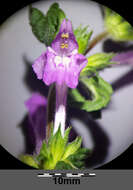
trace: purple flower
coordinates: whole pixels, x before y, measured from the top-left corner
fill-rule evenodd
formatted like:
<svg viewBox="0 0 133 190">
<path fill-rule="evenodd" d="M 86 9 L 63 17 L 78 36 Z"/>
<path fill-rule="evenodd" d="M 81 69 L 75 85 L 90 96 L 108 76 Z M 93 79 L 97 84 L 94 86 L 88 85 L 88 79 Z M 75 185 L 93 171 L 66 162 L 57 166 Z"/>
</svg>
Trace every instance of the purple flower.
<svg viewBox="0 0 133 190">
<path fill-rule="evenodd" d="M 40 150 L 42 143 L 43 139 L 44 141 L 45 136 L 46 118 L 46 108 L 47 102 L 45 98 L 38 93 L 34 93 L 26 102 L 25 100 L 25 104 L 29 112 L 28 117 L 29 121 L 29 125 L 28 127 L 31 143 L 35 146 L 35 150 L 34 153 L 38 154 Z"/>
<path fill-rule="evenodd" d="M 78 84 L 78 80 L 81 70 L 85 67 L 87 62 L 88 62 L 85 56 L 81 54 L 78 53 L 78 45 L 75 37 L 73 33 L 71 21 L 64 19 L 61 25 L 59 32 L 53 42 L 52 41 L 51 47 L 47 47 L 47 48 L 46 52 L 42 54 L 39 58 L 36 59 L 33 65 L 33 69 L 36 74 L 38 79 L 42 79 L 45 84 L 47 85 L 51 85 L 52 83 L 56 83 L 56 108 L 55 112 L 54 129 L 54 133 L 56 133 L 58 129 L 60 124 L 61 124 L 61 132 L 63 137 L 64 135 L 65 125 L 66 111 L 67 91 L 67 87 L 74 88 L 76 88 Z"/>
<path fill-rule="evenodd" d="M 51 47 L 47 47 L 47 48 L 46 52 L 42 54 L 39 58 L 36 59 L 33 65 L 33 69 L 39 79 L 42 79 L 46 85 L 49 85 L 55 82 L 59 85 L 65 84 L 69 87 L 71 88 L 75 88 L 78 84 L 78 78 L 81 71 L 86 65 L 87 61 L 86 57 L 81 54 L 78 53 L 78 46 L 77 42 L 73 33 L 72 26 L 71 22 L 64 19 L 64 20 L 61 25 L 60 30 L 53 42 L 52 41 Z"/>
<path fill-rule="evenodd" d="M 113 57 L 112 60 L 114 62 L 115 62 L 119 64 L 125 65 L 129 65 L 129 64 L 133 65 L 133 51 L 126 51 L 128 52 L 124 52 L 116 54 L 117 55 Z"/>
</svg>

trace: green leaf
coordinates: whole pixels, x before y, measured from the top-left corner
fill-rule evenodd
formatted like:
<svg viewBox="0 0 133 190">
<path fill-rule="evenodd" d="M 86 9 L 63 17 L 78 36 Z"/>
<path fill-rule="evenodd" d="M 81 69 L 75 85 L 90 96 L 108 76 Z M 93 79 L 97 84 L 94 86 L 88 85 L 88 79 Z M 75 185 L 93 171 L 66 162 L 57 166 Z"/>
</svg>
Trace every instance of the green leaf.
<svg viewBox="0 0 133 190">
<path fill-rule="evenodd" d="M 69 143 L 65 149 L 65 151 L 61 160 L 63 160 L 64 161 L 69 155 L 73 154 L 78 150 L 81 145 L 82 140 L 81 137 L 77 137 L 73 142 Z"/>
<path fill-rule="evenodd" d="M 47 21 L 49 25 L 49 27 L 52 27 L 53 29 L 54 34 L 53 35 L 53 39 L 54 39 L 56 35 L 59 31 L 59 30 L 62 20 L 66 18 L 65 14 L 62 9 L 59 8 L 59 4 L 57 3 L 53 3 L 55 4 L 52 4 L 47 13 L 46 18 L 47 16 Z M 51 43 L 53 41 L 52 39 Z"/>
<path fill-rule="evenodd" d="M 48 143 L 45 142 L 45 140 L 43 141 L 41 149 L 39 154 L 33 157 L 32 155 L 21 155 L 20 159 L 25 163 L 33 167 L 40 169 L 48 170 L 57 169 L 76 169 L 80 168 L 84 166 L 84 161 L 89 152 L 86 148 L 80 148 L 82 140 L 81 137 L 77 137 L 73 142 L 69 143 L 68 144 L 68 139 L 71 128 L 72 127 L 68 127 L 65 131 L 64 137 L 62 137 L 61 132 L 60 125 L 58 129 L 58 130 L 54 135 L 53 132 L 53 127 L 52 125 L 51 134 Z"/>
<path fill-rule="evenodd" d="M 88 79 L 89 78 L 84 78 L 82 81 L 85 86 L 91 91 L 92 98 L 91 102 L 90 100 L 84 102 L 83 106 L 82 104 L 82 109 L 88 111 L 95 111 L 103 108 L 106 107 L 110 100 L 112 93 L 112 88 L 109 83 L 108 83 L 105 81 L 100 77 L 95 77 Z"/>
<path fill-rule="evenodd" d="M 83 160 L 88 157 L 88 156 L 91 152 L 89 149 L 85 148 L 79 148 L 77 152 L 73 155 L 71 155 L 71 159 L 73 156 L 73 159 L 79 160 L 77 159 L 82 160 Z"/>
<path fill-rule="evenodd" d="M 86 148 L 78 148 L 76 152 L 73 154 L 71 154 L 63 161 L 68 164 L 74 169 L 83 169 L 85 165 L 85 160 L 89 155 L 91 151 Z"/>
<path fill-rule="evenodd" d="M 44 141 L 43 140 L 42 146 L 40 150 L 40 153 L 35 157 L 34 157 L 30 155 L 22 155 L 21 160 L 31 166 L 40 169 L 50 170 L 55 169 L 77 169 L 84 168 L 85 162 L 85 160 L 88 156 L 90 152 L 91 151 L 85 148 L 80 148 L 82 140 L 81 137 L 77 137 L 73 142 L 69 143 L 68 142 L 68 138 L 71 128 L 72 127 L 68 127 L 65 131 L 65 134 L 63 138 L 61 135 L 61 131 L 59 126 L 57 133 L 53 134 L 53 128 L 51 131 L 51 139 L 48 144 Z"/>
<path fill-rule="evenodd" d="M 106 7 L 104 7 L 105 14 L 104 23 L 106 29 L 112 38 L 117 41 L 128 41 L 133 40 L 133 27 L 121 16 L 112 10 Z"/>
<path fill-rule="evenodd" d="M 66 149 L 67 144 L 68 142 L 68 138 L 71 128 L 72 127 L 68 127 L 65 131 L 64 137 L 62 137 L 61 130 L 61 126 L 59 126 L 58 130 L 54 135 L 53 132 L 53 127 L 52 125 L 51 133 L 50 137 L 48 141 L 48 144 L 45 143 L 45 141 L 43 141 L 42 147 L 41 147 L 39 155 L 37 156 L 37 160 L 38 160 L 40 164 L 39 163 L 39 168 L 42 169 L 54 169 L 57 163 L 62 160 L 62 157 Z"/>
<path fill-rule="evenodd" d="M 55 4 L 52 4 L 48 11 L 46 15 L 44 15 L 41 11 L 36 8 L 34 8 L 30 6 L 29 16 L 30 24 L 32 28 L 32 30 L 35 35 L 39 41 L 43 43 L 47 46 L 50 46 L 51 43 L 54 39 L 59 30 L 60 26 L 60 25 L 62 21 L 65 17 L 65 13 L 59 7 L 58 3 L 53 3 Z"/>
<path fill-rule="evenodd" d="M 72 100 L 69 98 L 68 99 L 69 102 L 70 100 L 69 104 L 72 105 L 75 103 L 76 104 L 81 102 L 82 104 L 85 100 L 85 97 L 82 95 L 81 94 L 77 88 L 73 89 L 69 89 L 69 95 L 71 96 Z"/>
<path fill-rule="evenodd" d="M 82 95 L 81 95 L 79 90 L 77 89 L 70 90 L 69 92 L 72 99 L 71 100 L 71 105 L 75 107 L 77 107 L 88 112 L 95 111 L 99 110 L 105 107 L 106 107 L 110 100 L 111 96 L 113 92 L 111 85 L 102 79 L 99 75 L 90 78 L 84 77 L 80 79 L 86 90 L 90 92 L 91 94 L 91 99 L 87 99 Z"/>
<path fill-rule="evenodd" d="M 40 152 L 38 156 L 37 157 L 38 162 L 39 161 L 48 159 L 50 154 L 49 150 L 48 149 L 47 145 L 45 141 L 43 141 L 42 146 L 40 150 Z"/>
<path fill-rule="evenodd" d="M 44 29 L 47 23 L 46 16 L 44 16 L 44 15 L 41 11 L 36 8 L 32 8 L 30 5 L 30 12 L 29 14 L 30 24 L 32 28 L 32 32 L 34 33 L 38 40 L 39 40 L 44 43 L 45 43 L 45 29 Z"/>
<path fill-rule="evenodd" d="M 73 128 L 71 127 L 67 127 L 66 131 L 65 129 L 64 141 L 64 145 L 65 147 L 68 142 L 70 130 Z"/>
<path fill-rule="evenodd" d="M 37 168 L 38 168 L 38 166 L 37 162 L 36 162 L 34 157 L 31 155 L 20 155 L 20 157 L 19 157 L 22 162 L 32 167 Z"/>
<path fill-rule="evenodd" d="M 85 68 L 81 71 L 80 76 L 80 77 L 84 76 L 88 76 L 92 74 L 97 73 L 97 71 L 98 71 L 110 66 L 111 65 L 116 63 L 111 61 L 113 57 L 116 54 L 112 53 L 97 53 L 87 58 L 88 60 L 88 62 Z"/>
<path fill-rule="evenodd" d="M 80 76 L 79 79 L 83 77 L 87 77 L 87 76 L 91 77 L 95 75 L 97 75 L 97 70 L 96 69 L 92 67 L 86 67 L 88 66 L 84 67 L 84 69 L 80 72 Z"/>
<path fill-rule="evenodd" d="M 45 169 L 54 169 L 54 168 L 56 164 L 61 158 L 62 154 L 63 156 L 65 145 L 67 140 L 67 136 L 69 133 L 69 128 L 66 130 L 65 135 L 66 133 L 65 139 L 62 137 L 60 128 L 60 126 L 58 130 L 54 135 L 53 132 L 53 127 L 52 125 L 51 133 L 50 137 L 48 141 L 48 144 L 45 143 L 45 141 L 43 141 L 42 147 L 41 147 L 39 155 L 37 156 L 37 160 L 40 161 L 41 161 L 39 167 Z"/>
<path fill-rule="evenodd" d="M 57 170 L 64 170 L 62 169 L 66 170 L 69 169 L 73 169 L 73 168 L 70 164 L 63 161 L 59 161 L 56 165 L 54 169 Z"/>
<path fill-rule="evenodd" d="M 49 144 L 49 150 L 51 153 L 53 157 L 53 160 L 55 164 L 59 161 L 64 153 L 66 142 L 66 137 L 65 140 L 62 136 L 61 131 L 61 127 L 59 126 L 58 130 L 55 134 L 55 135 L 52 136 L 51 141 Z"/>
<path fill-rule="evenodd" d="M 82 28 L 81 24 L 77 29 L 74 30 L 74 34 L 78 43 L 79 48 L 78 51 L 79 53 L 84 54 L 88 46 L 89 40 L 92 34 L 92 31 L 88 32 L 87 29 L 88 31 L 88 26 L 87 26 L 83 28 Z"/>
</svg>

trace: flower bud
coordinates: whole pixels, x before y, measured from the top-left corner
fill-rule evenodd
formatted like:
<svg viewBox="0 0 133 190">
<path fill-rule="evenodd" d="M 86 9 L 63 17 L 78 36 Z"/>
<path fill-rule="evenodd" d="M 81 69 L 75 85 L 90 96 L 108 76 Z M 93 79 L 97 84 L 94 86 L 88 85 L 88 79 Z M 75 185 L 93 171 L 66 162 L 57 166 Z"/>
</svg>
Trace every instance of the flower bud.
<svg viewBox="0 0 133 190">
<path fill-rule="evenodd" d="M 104 23 L 105 27 L 111 38 L 112 38 L 117 41 L 128 41 L 133 40 L 133 28 L 125 19 L 115 12 L 110 9 L 106 7 L 105 10 L 105 14 Z"/>
</svg>

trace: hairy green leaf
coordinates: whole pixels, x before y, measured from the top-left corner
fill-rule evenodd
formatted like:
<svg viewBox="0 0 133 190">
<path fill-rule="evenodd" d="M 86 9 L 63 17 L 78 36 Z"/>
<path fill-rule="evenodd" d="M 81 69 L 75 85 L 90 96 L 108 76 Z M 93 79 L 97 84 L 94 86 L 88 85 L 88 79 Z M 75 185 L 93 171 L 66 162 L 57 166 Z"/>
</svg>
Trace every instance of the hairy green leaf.
<svg viewBox="0 0 133 190">
<path fill-rule="evenodd" d="M 88 112 L 96 111 L 101 109 L 105 107 L 106 107 L 109 102 L 113 91 L 111 85 L 105 81 L 99 76 L 98 75 L 90 78 L 84 77 L 80 79 L 85 88 L 85 90 L 90 92 L 91 95 L 91 99 L 87 99 L 82 95 L 78 89 L 71 89 L 69 92 L 72 99 L 71 100 L 71 106 L 77 107 Z"/>
<path fill-rule="evenodd" d="M 36 162 L 34 157 L 31 155 L 27 155 L 29 154 L 25 155 L 22 155 L 19 157 L 22 162 L 32 167 L 37 168 L 38 168 L 38 166 L 37 162 Z"/>
<path fill-rule="evenodd" d="M 66 141 L 64 141 L 64 137 L 63 139 L 61 132 L 61 127 L 59 127 L 58 131 L 53 136 L 51 140 L 51 143 L 49 145 L 49 149 L 52 155 L 53 155 L 53 160 L 54 158 L 55 163 L 60 160 L 63 154 L 65 149 Z"/>
<path fill-rule="evenodd" d="M 56 165 L 54 169 L 57 170 L 64 170 L 62 169 L 66 170 L 69 169 L 73 169 L 73 168 L 70 164 L 63 161 L 59 161 Z"/>
<path fill-rule="evenodd" d="M 74 30 L 74 34 L 78 43 L 79 48 L 78 51 L 79 53 L 84 54 L 88 46 L 89 40 L 92 34 L 92 31 L 88 32 L 87 29 L 88 31 L 88 26 L 84 27 L 84 28 L 80 25 L 79 27 Z"/>
<path fill-rule="evenodd" d="M 78 148 L 76 152 L 73 154 L 71 154 L 63 161 L 68 164 L 74 169 L 83 169 L 85 166 L 85 159 L 90 155 L 91 151 L 89 149 L 85 148 Z"/>
<path fill-rule="evenodd" d="M 65 159 L 63 161 L 59 161 L 56 165 L 55 169 L 84 169 L 85 165 L 85 160 L 89 155 L 91 151 L 86 148 L 79 148 L 75 153 L 71 154 Z"/>
<path fill-rule="evenodd" d="M 53 125 L 52 127 L 51 133 L 48 143 L 44 142 L 46 141 L 43 141 L 42 146 L 40 150 L 40 153 L 34 157 L 33 157 L 29 155 L 22 155 L 21 160 L 31 166 L 41 169 L 46 169 L 50 170 L 55 169 L 76 169 L 80 168 L 84 166 L 84 161 L 87 156 L 89 152 L 86 148 L 80 148 L 82 140 L 81 137 L 77 137 L 73 142 L 69 143 L 68 142 L 68 138 L 71 128 L 72 127 L 68 127 L 65 131 L 64 138 L 61 134 L 61 130 L 59 125 L 58 131 L 54 134 L 53 133 Z"/>
<path fill-rule="evenodd" d="M 43 141 L 42 146 L 40 150 L 40 152 L 38 156 L 37 157 L 38 162 L 39 161 L 48 159 L 50 154 L 49 150 L 48 149 L 47 145 L 45 141 Z"/>
<path fill-rule="evenodd" d="M 88 62 L 85 68 L 81 71 L 80 76 L 80 77 L 85 76 L 89 76 L 89 75 L 97 73 L 97 71 L 98 71 L 110 66 L 110 65 L 115 64 L 115 63 L 111 61 L 113 57 L 116 54 L 110 53 L 97 53 L 87 58 L 88 60 Z"/>
<path fill-rule="evenodd" d="M 29 16 L 30 24 L 32 28 L 33 33 L 34 33 L 38 40 L 45 44 L 46 46 L 50 46 L 51 43 L 54 39 L 59 30 L 60 26 L 60 25 L 62 21 L 65 17 L 65 13 L 59 7 L 58 3 L 53 3 L 49 9 L 46 15 L 44 15 L 41 11 L 36 8 L 34 8 L 30 6 Z"/>
<path fill-rule="evenodd" d="M 65 129 L 64 142 L 64 146 L 66 146 L 68 142 L 70 130 L 73 128 L 71 127 L 67 127 L 66 131 Z"/>
<path fill-rule="evenodd" d="M 81 145 L 82 140 L 81 137 L 77 137 L 74 141 L 68 144 L 63 155 L 62 160 L 65 160 L 69 155 L 73 154 L 78 150 Z"/>
</svg>

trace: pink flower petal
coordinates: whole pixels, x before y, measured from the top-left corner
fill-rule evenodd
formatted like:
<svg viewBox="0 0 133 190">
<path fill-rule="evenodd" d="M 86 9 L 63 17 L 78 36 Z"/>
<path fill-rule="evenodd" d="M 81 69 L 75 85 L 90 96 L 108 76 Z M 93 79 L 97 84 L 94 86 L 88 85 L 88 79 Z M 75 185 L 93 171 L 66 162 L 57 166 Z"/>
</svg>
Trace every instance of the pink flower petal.
<svg viewBox="0 0 133 190">
<path fill-rule="evenodd" d="M 41 56 L 35 60 L 33 66 L 32 64 L 33 69 L 36 74 L 38 79 L 42 79 L 43 77 L 43 73 L 44 67 L 46 60 L 46 54 L 44 53 L 42 54 L 41 55 Z"/>
</svg>

